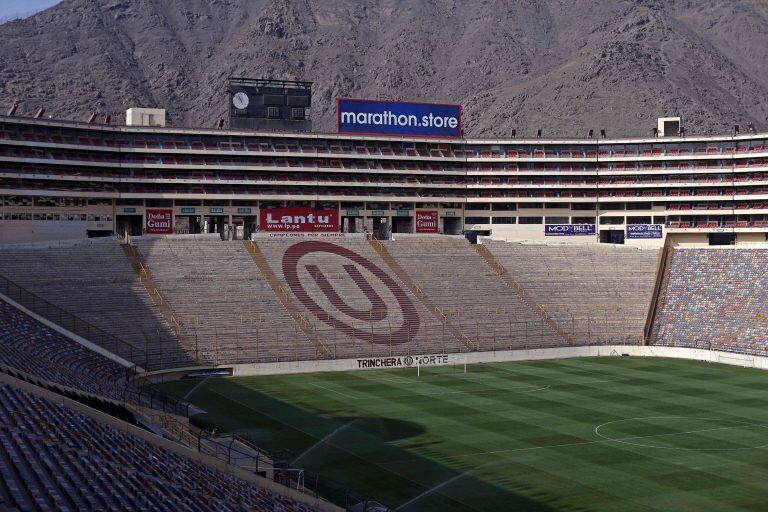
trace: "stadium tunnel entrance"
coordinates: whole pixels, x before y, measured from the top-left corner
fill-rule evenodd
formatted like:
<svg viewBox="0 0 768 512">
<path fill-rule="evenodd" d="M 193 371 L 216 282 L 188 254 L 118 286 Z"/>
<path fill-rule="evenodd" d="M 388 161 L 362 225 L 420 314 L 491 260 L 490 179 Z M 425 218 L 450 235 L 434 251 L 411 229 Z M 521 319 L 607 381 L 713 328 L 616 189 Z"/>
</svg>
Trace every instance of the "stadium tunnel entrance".
<svg viewBox="0 0 768 512">
<path fill-rule="evenodd" d="M 201 232 L 201 217 L 193 215 L 192 216 L 182 215 L 177 215 L 175 218 L 175 230 L 177 233 L 188 234 L 197 234 Z"/>
<path fill-rule="evenodd" d="M 341 223 L 341 228 L 343 233 L 360 233 L 364 232 L 364 222 L 363 218 L 355 216 L 342 216 Z"/>
<path fill-rule="evenodd" d="M 600 243 L 617 244 L 625 244 L 625 234 L 623 230 L 610 230 L 600 230 Z"/>
<path fill-rule="evenodd" d="M 414 233 L 413 216 L 398 216 L 392 218 L 392 234 L 401 233 Z"/>
<path fill-rule="evenodd" d="M 246 240 L 250 239 L 251 234 L 257 230 L 257 216 L 232 216 L 232 236 L 234 240 Z"/>
<path fill-rule="evenodd" d="M 390 238 L 391 232 L 390 226 L 387 217 L 381 216 L 373 216 L 371 217 L 367 217 L 366 222 L 366 227 L 373 236 L 375 238 L 381 240 L 386 240 Z"/>
<path fill-rule="evenodd" d="M 205 215 L 203 223 L 203 233 L 216 233 L 223 234 L 225 231 L 227 217 L 223 215 Z"/>
<path fill-rule="evenodd" d="M 736 233 L 709 233 L 708 235 L 709 245 L 712 246 L 731 245 L 735 244 L 736 240 Z"/>
<path fill-rule="evenodd" d="M 463 226 L 463 219 L 456 217 L 442 217 L 443 224 L 442 229 L 442 233 L 450 235 L 461 235 Z"/>
<path fill-rule="evenodd" d="M 116 232 L 120 237 L 131 236 L 138 236 L 142 234 L 143 230 L 143 216 L 140 214 L 127 215 L 121 214 L 116 216 Z"/>
</svg>

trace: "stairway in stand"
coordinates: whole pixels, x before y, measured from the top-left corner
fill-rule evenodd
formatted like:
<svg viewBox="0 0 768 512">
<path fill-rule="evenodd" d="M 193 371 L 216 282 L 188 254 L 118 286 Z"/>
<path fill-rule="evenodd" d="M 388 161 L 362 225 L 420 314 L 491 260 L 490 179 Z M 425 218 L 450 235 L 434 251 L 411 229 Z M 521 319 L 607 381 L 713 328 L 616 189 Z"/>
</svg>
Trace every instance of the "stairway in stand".
<svg viewBox="0 0 768 512">
<path fill-rule="evenodd" d="M 310 324 L 304 316 L 299 312 L 288 293 L 278 280 L 256 242 L 252 241 L 244 241 L 243 243 L 246 250 L 285 309 L 295 322 L 298 327 L 308 338 L 314 342 L 316 349 L 316 357 L 321 358 L 329 358 L 333 356 L 327 344 L 317 337 Z"/>
<path fill-rule="evenodd" d="M 171 348 L 171 353 L 180 351 L 184 351 L 186 358 L 192 358 L 200 364 L 199 355 L 194 345 L 186 340 L 184 334 L 184 330 L 171 308 L 159 290 L 150 273 L 148 268 L 144 262 L 140 253 L 136 247 L 128 244 L 120 244 L 132 267 L 136 272 L 141 283 L 174 333 L 176 338 L 174 341 L 176 346 Z M 174 355 L 167 356 L 167 352 L 164 348 L 161 352 L 161 359 L 168 357 L 174 359 Z M 165 367 L 172 366 L 171 361 L 163 361 L 161 366 Z"/>
<path fill-rule="evenodd" d="M 567 344 L 572 346 L 576 345 L 576 340 L 573 335 L 564 330 L 559 324 L 552 319 L 544 308 L 537 302 L 532 297 L 521 284 L 516 281 L 507 271 L 503 265 L 491 254 L 487 247 L 481 244 L 477 244 L 473 246 L 497 275 L 511 288 L 516 291 L 524 303 L 531 307 L 543 320 L 548 326 L 560 336 Z"/>
<path fill-rule="evenodd" d="M 470 350 L 478 350 L 478 343 L 459 330 L 445 315 L 440 308 L 433 304 L 418 285 L 408 275 L 392 256 L 384 245 L 379 240 L 371 239 L 370 243 L 372 247 L 398 278 L 445 327 L 457 339 Z"/>
</svg>

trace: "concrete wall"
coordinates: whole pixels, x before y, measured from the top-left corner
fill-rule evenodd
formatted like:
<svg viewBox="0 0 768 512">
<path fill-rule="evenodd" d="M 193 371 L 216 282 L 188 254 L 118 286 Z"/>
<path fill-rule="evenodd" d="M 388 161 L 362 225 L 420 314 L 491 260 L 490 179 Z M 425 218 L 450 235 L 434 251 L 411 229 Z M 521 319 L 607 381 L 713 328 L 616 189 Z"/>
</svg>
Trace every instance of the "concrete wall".
<svg viewBox="0 0 768 512">
<path fill-rule="evenodd" d="M 674 246 L 709 246 L 709 239 L 707 233 L 675 233 L 670 235 L 671 239 L 671 244 Z"/>
<path fill-rule="evenodd" d="M 127 109 L 126 114 L 126 126 L 144 126 L 165 127 L 166 123 L 166 113 L 165 109 L 155 108 L 137 108 L 136 107 Z M 147 122 L 146 117 L 150 115 L 154 116 L 154 123 Z"/>
<path fill-rule="evenodd" d="M 738 233 L 736 239 L 736 244 L 764 244 L 766 241 L 766 237 L 765 233 L 759 232 L 754 233 Z"/>
<path fill-rule="evenodd" d="M 11 243 L 76 239 L 87 238 L 88 221 L 30 221 L 8 220 L 0 220 L 0 243 Z M 112 222 L 105 222 L 109 227 L 104 229 L 112 229 Z"/>
<path fill-rule="evenodd" d="M 513 242 L 561 243 L 566 244 L 594 244 L 599 243 L 599 239 L 597 235 L 576 236 L 545 236 L 545 224 L 522 225 L 518 224 L 512 225 L 488 225 L 491 231 L 491 238 L 495 240 Z"/>
<path fill-rule="evenodd" d="M 627 345 L 605 345 L 601 346 L 590 346 L 486 352 L 474 352 L 462 354 L 452 354 L 453 360 L 470 364 L 500 362 L 561 359 L 581 357 L 598 357 L 627 355 L 637 357 L 657 357 L 696 360 L 741 366 L 753 366 L 760 369 L 768 369 L 768 357 L 763 357 L 688 348 Z M 232 369 L 232 375 L 237 377 L 328 372 L 377 370 L 389 368 L 416 368 L 416 363 L 406 364 L 405 359 L 409 356 L 395 355 L 391 357 L 306 361 L 291 361 L 272 363 L 243 364 L 223 367 Z M 184 370 L 177 369 L 167 372 L 159 371 L 145 374 L 155 381 L 171 380 L 183 377 L 185 373 L 203 368 L 191 368 Z M 363 361 L 391 359 L 400 360 L 398 365 L 365 367 Z"/>
</svg>

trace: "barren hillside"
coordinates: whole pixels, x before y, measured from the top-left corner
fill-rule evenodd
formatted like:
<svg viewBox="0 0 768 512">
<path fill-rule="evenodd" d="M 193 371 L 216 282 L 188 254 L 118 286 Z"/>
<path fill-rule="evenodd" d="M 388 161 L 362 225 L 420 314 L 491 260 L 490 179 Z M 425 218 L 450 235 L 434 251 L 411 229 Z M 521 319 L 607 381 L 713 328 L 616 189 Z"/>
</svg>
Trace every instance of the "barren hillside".
<svg viewBox="0 0 768 512">
<path fill-rule="evenodd" d="M 689 133 L 727 132 L 736 123 L 754 122 L 758 129 L 768 129 L 768 4 L 763 0 L 511 0 L 507 1 L 405 0 L 68 0 L 27 19 L 0 24 L 0 107 L 19 100 L 27 113 L 43 104 L 54 117 L 83 119 L 93 109 L 118 114 L 131 106 L 166 106 L 172 124 L 212 126 L 225 110 L 224 81 L 230 75 L 310 80 L 315 82 L 313 116 L 318 130 L 334 131 L 336 96 L 414 99 L 459 102 L 465 106 L 465 133 L 470 136 L 506 136 L 512 128 L 529 135 L 540 126 L 546 135 L 581 136 L 589 129 L 606 128 L 610 136 L 645 135 L 661 114 L 681 115 Z"/>
</svg>

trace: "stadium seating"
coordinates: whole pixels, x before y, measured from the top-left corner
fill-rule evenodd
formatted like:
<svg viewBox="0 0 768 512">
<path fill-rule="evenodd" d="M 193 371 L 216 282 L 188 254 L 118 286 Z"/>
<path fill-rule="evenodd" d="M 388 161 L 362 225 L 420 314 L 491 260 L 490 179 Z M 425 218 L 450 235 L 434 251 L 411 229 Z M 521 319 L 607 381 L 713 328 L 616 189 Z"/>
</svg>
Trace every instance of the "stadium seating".
<svg viewBox="0 0 768 512">
<path fill-rule="evenodd" d="M 19 371 L 36 378 L 73 389 L 116 400 L 124 399 L 126 368 L 109 359 L 94 352 L 44 326 L 5 302 L 0 301 L 0 366 Z"/>
<path fill-rule="evenodd" d="M 718 350 L 764 356 L 768 347 L 768 308 L 766 304 L 764 291 L 768 286 L 768 279 L 765 269 L 768 264 L 768 250 L 764 249 L 675 249 L 665 277 L 665 284 L 659 299 L 651 340 L 654 345 L 677 346 Z"/>
<path fill-rule="evenodd" d="M 400 265 L 459 330 L 479 343 L 481 350 L 533 347 L 548 347 L 562 345 L 564 340 L 546 324 L 540 316 L 494 273 L 485 261 L 464 237 L 398 237 L 396 241 L 384 242 L 390 253 Z"/>
<path fill-rule="evenodd" d="M 285 259 L 286 252 L 298 245 L 312 242 L 270 240 L 258 243 L 260 248 L 282 286 L 290 290 L 305 290 L 309 307 L 299 301 L 295 301 L 300 312 L 311 322 L 313 331 L 336 357 L 384 356 L 396 353 L 459 352 L 467 349 L 407 288 L 388 268 L 364 237 L 354 238 L 350 237 L 321 243 L 329 245 L 315 247 L 311 253 L 304 257 L 289 256 Z M 337 251 L 365 259 L 381 272 L 383 279 L 357 265 L 363 278 L 373 289 L 368 290 L 359 287 L 354 276 L 344 266 L 350 263 L 348 257 L 328 251 Z M 284 268 L 297 268 L 296 275 L 285 276 Z M 335 290 L 341 302 L 332 295 L 329 290 Z M 391 289 L 384 281 L 395 282 Z"/>
<path fill-rule="evenodd" d="M 616 343 L 640 343 L 643 338 L 643 330 L 653 291 L 658 251 L 600 245 L 543 245 L 491 242 L 488 246 L 491 252 L 506 269 L 567 332 L 572 333 L 579 344 Z"/>
<path fill-rule="evenodd" d="M 218 235 L 208 236 L 203 235 L 192 237 L 136 237 L 131 241 L 140 251 L 154 281 L 182 325 L 182 336 L 186 345 L 198 347 L 201 363 L 240 363 L 315 358 L 315 347 L 296 326 L 277 298 L 240 242 L 222 242 Z"/>
<path fill-rule="evenodd" d="M 170 511 L 187 510 L 234 511 L 249 510 L 290 512 L 312 510 L 309 506 L 191 459 L 181 453 L 150 442 L 151 436 L 140 437 L 91 417 L 84 408 L 78 412 L 7 384 L 0 384 L 0 510 L 72 511 L 77 510 L 159 510 Z"/>
<path fill-rule="evenodd" d="M 0 273 L 21 287 L 44 298 L 51 303 L 146 351 L 151 361 L 160 362 L 163 354 L 179 351 L 173 332 L 157 310 L 119 245 L 112 239 L 95 239 L 81 242 L 60 243 L 30 247 L 19 247 L 7 246 L 0 249 Z M 143 365 L 146 361 L 133 361 Z"/>
</svg>

